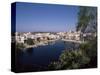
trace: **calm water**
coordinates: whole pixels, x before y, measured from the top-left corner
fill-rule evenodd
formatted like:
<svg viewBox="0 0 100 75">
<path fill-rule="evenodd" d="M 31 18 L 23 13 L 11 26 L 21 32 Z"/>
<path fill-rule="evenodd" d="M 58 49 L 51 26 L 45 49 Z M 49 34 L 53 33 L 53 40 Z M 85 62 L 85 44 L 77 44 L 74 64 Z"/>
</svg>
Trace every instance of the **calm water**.
<svg viewBox="0 0 100 75">
<path fill-rule="evenodd" d="M 41 46 L 33 48 L 28 48 L 30 49 L 23 50 L 17 53 L 17 59 L 16 57 L 17 63 L 17 68 L 22 71 L 31 71 L 32 69 L 32 71 L 47 70 L 48 63 L 49 64 L 51 63 L 49 62 L 56 61 L 57 61 L 59 57 L 63 50 L 68 49 L 68 50 L 72 48 L 76 48 L 76 46 L 74 46 L 79 44 L 77 44 L 68 42 L 64 42 L 64 41 L 59 40 L 54 42 L 53 42 L 45 46 Z"/>
</svg>

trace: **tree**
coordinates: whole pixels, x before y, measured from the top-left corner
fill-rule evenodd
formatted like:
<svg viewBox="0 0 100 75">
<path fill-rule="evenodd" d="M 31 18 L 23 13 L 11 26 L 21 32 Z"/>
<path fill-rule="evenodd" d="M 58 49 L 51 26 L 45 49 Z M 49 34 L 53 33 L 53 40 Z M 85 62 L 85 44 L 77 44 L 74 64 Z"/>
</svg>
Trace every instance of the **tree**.
<svg viewBox="0 0 100 75">
<path fill-rule="evenodd" d="M 29 45 L 34 45 L 34 40 L 30 38 L 29 38 L 24 42 L 27 43 Z"/>
<path fill-rule="evenodd" d="M 80 45 L 80 48 L 85 55 L 90 58 L 89 64 L 88 62 L 86 66 L 91 67 L 89 68 L 94 68 L 92 67 L 96 68 L 97 66 L 97 38 L 95 38 L 93 39 L 90 41 L 89 41 L 86 43 Z"/>
<path fill-rule="evenodd" d="M 25 45 L 22 43 L 16 43 L 16 49 L 19 50 L 25 48 Z"/>
<path fill-rule="evenodd" d="M 79 7 L 78 20 L 77 26 L 76 29 L 78 32 L 79 30 L 84 33 L 85 32 L 97 32 L 97 8 L 93 7 Z"/>
</svg>

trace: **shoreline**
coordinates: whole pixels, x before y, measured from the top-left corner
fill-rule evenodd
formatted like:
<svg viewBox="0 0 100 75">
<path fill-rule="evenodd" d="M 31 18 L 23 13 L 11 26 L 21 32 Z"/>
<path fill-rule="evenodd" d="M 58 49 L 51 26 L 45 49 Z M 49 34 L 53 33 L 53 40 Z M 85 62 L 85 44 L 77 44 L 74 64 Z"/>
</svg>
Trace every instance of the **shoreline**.
<svg viewBox="0 0 100 75">
<path fill-rule="evenodd" d="M 52 42 L 54 42 L 60 39 L 57 39 L 55 40 L 44 41 L 34 44 L 36 45 L 28 45 L 26 44 L 24 49 L 30 48 L 34 48 L 40 46 L 45 46 Z M 82 41 L 73 40 L 61 39 L 61 41 L 69 42 L 78 43 L 80 44 L 84 42 Z"/>
<path fill-rule="evenodd" d="M 44 41 L 34 44 L 36 45 L 25 45 L 25 48 L 24 49 L 28 48 L 32 48 L 33 47 L 34 48 L 40 46 L 45 46 L 52 42 L 54 42 L 58 40 L 58 39 L 54 40 Z"/>
</svg>

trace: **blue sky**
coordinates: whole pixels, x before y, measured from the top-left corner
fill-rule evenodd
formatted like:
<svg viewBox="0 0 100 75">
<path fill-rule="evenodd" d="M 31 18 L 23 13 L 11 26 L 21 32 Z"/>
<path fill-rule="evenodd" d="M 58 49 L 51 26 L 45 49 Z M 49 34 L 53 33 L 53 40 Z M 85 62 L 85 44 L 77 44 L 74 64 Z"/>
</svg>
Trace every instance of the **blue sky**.
<svg viewBox="0 0 100 75">
<path fill-rule="evenodd" d="M 20 2 L 16 3 L 16 31 L 19 32 L 59 32 L 73 30 L 74 32 L 77 23 L 77 19 L 78 7 L 76 6 L 59 5 L 44 4 L 30 3 L 18 3 Z"/>
</svg>

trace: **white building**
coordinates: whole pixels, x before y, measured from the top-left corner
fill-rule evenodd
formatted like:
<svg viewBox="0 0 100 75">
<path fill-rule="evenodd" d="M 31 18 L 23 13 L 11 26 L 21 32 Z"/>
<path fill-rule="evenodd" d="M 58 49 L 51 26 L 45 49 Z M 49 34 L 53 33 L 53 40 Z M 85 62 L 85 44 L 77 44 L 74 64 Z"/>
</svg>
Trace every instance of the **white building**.
<svg viewBox="0 0 100 75">
<path fill-rule="evenodd" d="M 19 43 L 24 43 L 25 38 L 23 37 L 25 36 L 16 36 L 16 42 Z"/>
</svg>

